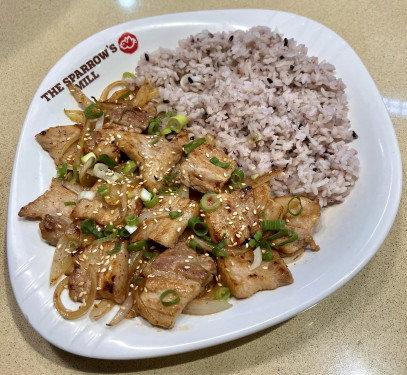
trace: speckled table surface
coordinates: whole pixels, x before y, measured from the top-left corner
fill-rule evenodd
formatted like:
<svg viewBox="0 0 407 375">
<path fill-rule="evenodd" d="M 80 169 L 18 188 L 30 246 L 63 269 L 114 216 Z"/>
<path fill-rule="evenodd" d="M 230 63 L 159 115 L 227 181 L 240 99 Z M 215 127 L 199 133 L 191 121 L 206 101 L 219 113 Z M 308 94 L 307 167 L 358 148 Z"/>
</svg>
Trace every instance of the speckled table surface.
<svg viewBox="0 0 407 375">
<path fill-rule="evenodd" d="M 407 207 L 404 197 L 392 229 L 376 255 L 362 271 L 342 288 L 315 306 L 286 322 L 248 337 L 207 349 L 158 359 L 130 361 L 103 361 L 78 357 L 55 348 L 34 331 L 19 310 L 10 287 L 6 254 L 6 220 L 9 186 L 15 150 L 25 115 L 35 91 L 51 67 L 70 49 L 84 39 L 105 28 L 130 20 L 161 14 L 204 9 L 255 8 L 282 10 L 306 16 L 327 26 L 344 38 L 354 49 L 366 66 L 387 103 L 399 142 L 404 166 L 407 161 L 407 82 L 404 69 L 407 58 L 407 4 L 404 0 L 384 2 L 370 0 L 350 1 L 316 0 L 305 1 L 291 0 L 253 0 L 249 5 L 246 1 L 208 0 L 203 6 L 201 1 L 147 1 L 143 0 L 46 2 L 16 1 L 2 0 L 1 5 L 0 26 L 0 86 L 2 95 L 0 153 L 5 172 L 0 182 L 1 218 L 3 225 L 0 233 L 2 246 L 1 266 L 3 286 L 0 291 L 0 328 L 4 341 L 0 355 L 0 374 L 22 374 L 75 373 L 79 372 L 104 373 L 188 374 L 192 373 L 249 374 L 275 373 L 284 374 L 407 374 L 407 246 L 404 236 L 407 225 Z"/>
</svg>

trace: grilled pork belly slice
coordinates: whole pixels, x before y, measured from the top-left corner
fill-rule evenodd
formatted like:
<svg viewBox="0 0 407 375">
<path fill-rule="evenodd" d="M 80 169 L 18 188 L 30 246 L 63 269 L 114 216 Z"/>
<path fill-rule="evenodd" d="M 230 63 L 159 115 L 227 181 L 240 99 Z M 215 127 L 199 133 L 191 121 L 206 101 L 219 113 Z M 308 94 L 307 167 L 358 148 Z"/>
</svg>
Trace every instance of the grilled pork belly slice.
<svg viewBox="0 0 407 375">
<path fill-rule="evenodd" d="M 73 164 L 73 155 L 75 155 L 76 151 L 77 140 L 82 131 L 82 125 L 68 125 L 66 126 L 60 126 L 52 127 L 39 133 L 35 137 L 45 151 L 47 151 L 53 159 L 56 165 L 64 162 L 68 164 Z"/>
<path fill-rule="evenodd" d="M 202 193 L 211 192 L 220 193 L 222 188 L 230 178 L 232 173 L 237 168 L 237 163 L 222 151 L 208 144 L 204 143 L 188 154 L 186 159 L 180 164 L 181 178 L 181 182 L 187 186 Z M 218 167 L 209 161 L 215 156 L 220 162 L 231 163 L 227 168 Z"/>
<path fill-rule="evenodd" d="M 166 247 L 171 247 L 175 245 L 178 239 L 188 225 L 188 220 L 193 217 L 197 216 L 199 213 L 199 204 L 195 201 L 175 195 L 173 196 L 164 196 L 152 209 L 144 209 L 143 213 L 153 212 L 157 213 L 156 217 L 162 216 L 166 217 L 155 219 L 153 218 L 140 223 L 136 232 L 131 237 L 131 242 L 142 240 L 152 240 Z M 175 219 L 171 219 L 168 212 L 181 210 L 183 211 L 183 215 Z"/>
<path fill-rule="evenodd" d="M 258 211 L 255 209 L 253 188 L 248 187 L 247 188 L 230 193 L 219 194 L 218 196 L 221 201 L 221 205 L 216 211 L 205 213 L 205 221 L 208 225 L 210 235 L 213 242 L 217 243 L 221 241 L 225 233 L 227 244 L 233 246 L 238 246 L 255 233 L 260 228 L 257 215 Z"/>
<path fill-rule="evenodd" d="M 141 200 L 132 198 L 127 200 L 125 211 L 124 211 L 121 203 L 122 197 L 120 196 L 123 185 L 120 183 L 109 183 L 105 181 L 99 181 L 89 190 L 95 193 L 95 197 L 91 200 L 83 199 L 78 202 L 72 212 L 72 217 L 84 219 L 93 218 L 98 223 L 104 225 L 112 224 L 115 225 L 120 223 L 128 213 L 133 214 L 139 214 L 143 206 Z M 109 190 L 109 193 L 103 197 L 98 194 L 98 187 L 102 186 L 106 186 Z M 142 188 L 126 187 L 126 190 L 131 191 L 140 191 Z"/>
<path fill-rule="evenodd" d="M 145 278 L 140 284 L 135 293 L 135 301 L 138 312 L 152 324 L 167 328 L 172 328 L 177 318 L 186 306 L 190 302 L 200 294 L 216 273 L 216 268 L 212 259 L 203 255 L 198 255 L 184 243 L 179 243 L 173 248 L 165 251 L 155 258 L 152 264 L 143 270 L 143 275 Z M 161 301 L 160 297 L 166 290 L 175 290 L 181 301 L 166 307 Z"/>
<path fill-rule="evenodd" d="M 286 255 L 290 255 L 308 246 L 317 251 L 319 250 L 319 246 L 315 242 L 313 238 L 313 232 L 319 221 L 321 213 L 320 206 L 317 200 L 316 202 L 304 197 L 300 197 L 302 208 L 302 212 L 297 216 L 291 215 L 288 211 L 288 204 L 292 198 L 291 196 L 275 198 L 274 202 L 282 207 L 282 212 L 279 218 L 286 221 L 286 229 L 289 229 L 295 232 L 298 236 L 298 240 L 280 247 L 279 250 Z M 294 214 L 300 210 L 300 205 L 298 199 L 293 199 L 290 204 L 290 209 Z M 289 237 L 282 237 L 274 241 L 277 244 L 287 239 Z"/>
<path fill-rule="evenodd" d="M 293 279 L 290 271 L 278 252 L 273 250 L 274 259 L 270 261 L 262 261 L 259 267 L 253 270 L 249 269 L 253 262 L 254 256 L 253 251 L 249 251 L 241 255 L 231 255 L 227 258 L 222 258 L 218 259 L 218 268 L 221 282 L 226 284 L 230 288 L 231 294 L 237 298 L 247 298 L 259 291 L 264 290 L 272 290 L 292 283 Z"/>
<path fill-rule="evenodd" d="M 126 246 L 120 242 L 121 248 L 119 252 L 111 255 L 106 253 L 113 250 L 117 242 L 110 241 L 96 246 L 91 245 L 84 248 L 78 248 L 78 252 L 74 256 L 74 268 L 69 277 L 69 294 L 71 299 L 75 301 L 81 301 L 90 289 L 90 283 L 87 270 L 90 264 L 95 264 L 97 268 L 97 299 L 108 299 L 113 301 L 118 304 L 122 304 L 127 296 L 127 289 L 129 267 L 128 262 L 129 255 Z"/>
<path fill-rule="evenodd" d="M 119 149 L 125 153 L 129 158 L 137 163 L 145 186 L 151 190 L 158 189 L 164 185 L 163 177 L 170 172 L 180 160 L 183 154 L 183 147 L 188 141 L 188 134 L 184 129 L 173 139 L 169 141 L 164 137 L 151 136 L 134 133 L 115 131 L 107 131 L 114 137 Z M 153 144 L 157 138 L 158 142 Z"/>
</svg>

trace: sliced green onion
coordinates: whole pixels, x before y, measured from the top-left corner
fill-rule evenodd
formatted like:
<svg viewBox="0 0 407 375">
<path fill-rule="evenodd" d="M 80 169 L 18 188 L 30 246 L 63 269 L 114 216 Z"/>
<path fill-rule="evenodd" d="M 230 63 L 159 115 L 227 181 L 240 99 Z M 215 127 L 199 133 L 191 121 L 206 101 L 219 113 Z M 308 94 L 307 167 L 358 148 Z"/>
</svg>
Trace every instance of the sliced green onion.
<svg viewBox="0 0 407 375">
<path fill-rule="evenodd" d="M 77 180 L 78 176 L 77 166 L 78 165 L 74 164 L 73 165 L 72 177 L 70 181 L 71 184 L 75 184 Z"/>
<path fill-rule="evenodd" d="M 177 176 L 179 173 L 179 171 L 176 171 L 176 172 L 168 176 L 164 176 L 163 179 L 164 179 L 169 183 L 173 183 L 173 181 Z"/>
<path fill-rule="evenodd" d="M 201 252 L 199 248 L 199 244 L 195 241 L 194 240 L 190 240 L 189 244 L 189 248 L 190 246 L 196 253 L 200 254 Z"/>
<path fill-rule="evenodd" d="M 84 114 L 87 119 L 95 119 L 100 118 L 103 114 L 103 112 L 101 108 L 98 104 L 95 103 L 90 105 L 84 110 Z M 96 108 L 97 112 L 95 110 Z"/>
<path fill-rule="evenodd" d="M 256 241 L 260 241 L 260 240 L 262 236 L 262 232 L 260 230 L 256 232 L 253 237 Z"/>
<path fill-rule="evenodd" d="M 129 108 L 125 109 L 122 112 L 120 117 L 118 121 L 120 122 L 122 119 L 125 113 L 130 112 L 135 113 L 137 116 L 137 111 L 133 109 Z"/>
<path fill-rule="evenodd" d="M 63 203 L 65 204 L 63 205 L 68 206 L 76 206 L 76 202 L 72 201 L 67 201 Z"/>
<path fill-rule="evenodd" d="M 206 235 L 208 232 L 208 225 L 198 217 L 193 217 L 188 220 L 188 226 L 198 237 L 202 237 Z"/>
<path fill-rule="evenodd" d="M 262 229 L 265 231 L 285 230 L 285 224 L 284 220 L 265 220 L 265 216 L 263 211 L 262 215 L 263 219 L 262 224 Z"/>
<path fill-rule="evenodd" d="M 174 116 L 169 119 L 168 124 L 167 124 L 170 129 L 171 130 L 177 133 L 179 133 L 182 129 L 184 127 L 187 125 L 188 120 L 186 116 L 182 114 L 180 114 L 175 116 Z"/>
<path fill-rule="evenodd" d="M 126 193 L 126 194 L 128 198 L 132 198 L 135 197 L 136 193 L 134 191 L 130 191 Z"/>
<path fill-rule="evenodd" d="M 260 243 L 260 246 L 263 250 L 265 247 L 266 251 L 264 254 L 262 250 L 262 260 L 267 261 L 273 260 L 274 256 L 269 242 L 265 241 Z"/>
<path fill-rule="evenodd" d="M 75 243 L 71 243 L 70 245 L 70 249 L 72 250 L 76 250 L 77 248 L 77 247 Z"/>
<path fill-rule="evenodd" d="M 174 194 L 178 193 L 179 187 L 180 186 L 164 186 L 159 189 L 159 194 L 162 195 L 167 195 Z"/>
<path fill-rule="evenodd" d="M 152 193 L 151 198 L 149 201 L 143 201 L 144 206 L 147 208 L 151 208 L 155 206 L 158 203 L 159 199 L 157 195 L 158 194 Z"/>
<path fill-rule="evenodd" d="M 129 160 L 126 164 L 123 169 L 123 173 L 124 175 L 128 175 L 132 173 L 136 170 L 137 166 L 137 165 L 134 161 L 130 160 Z"/>
<path fill-rule="evenodd" d="M 126 238 L 130 237 L 131 233 L 124 227 L 122 228 L 118 228 L 118 235 L 121 237 Z"/>
<path fill-rule="evenodd" d="M 100 162 L 99 161 L 103 163 L 109 167 L 109 169 L 113 169 L 116 165 L 116 163 L 106 154 L 102 154 L 98 156 L 92 166 L 93 167 L 96 163 Z"/>
<path fill-rule="evenodd" d="M 175 290 L 171 289 L 169 289 L 165 291 L 160 295 L 160 299 L 161 303 L 165 306 L 170 306 L 176 304 L 180 302 L 180 298 L 178 294 Z M 166 298 L 168 295 L 172 295 L 174 299 L 168 300 Z"/>
<path fill-rule="evenodd" d="M 67 173 L 67 163 L 61 163 L 58 165 L 57 172 L 57 177 L 63 179 L 65 179 L 65 177 Z"/>
<path fill-rule="evenodd" d="M 122 76 L 122 80 L 125 80 L 127 78 L 136 78 L 135 75 L 130 72 L 124 72 Z"/>
<path fill-rule="evenodd" d="M 282 237 L 287 235 L 288 233 L 289 232 L 285 229 L 283 230 L 281 230 L 275 234 L 271 236 L 266 239 L 268 242 L 272 242 L 274 240 Z"/>
<path fill-rule="evenodd" d="M 251 178 L 252 180 L 256 180 L 259 176 L 258 172 L 257 174 L 252 175 Z"/>
<path fill-rule="evenodd" d="M 152 259 L 155 255 L 155 253 L 147 251 L 145 251 L 144 250 L 143 255 L 146 259 Z"/>
<path fill-rule="evenodd" d="M 132 226 L 137 226 L 139 222 L 138 216 L 134 214 L 133 214 L 125 217 L 125 221 L 127 225 Z"/>
<path fill-rule="evenodd" d="M 155 144 L 159 142 L 159 138 L 158 138 L 154 140 L 150 143 L 154 145 Z"/>
<path fill-rule="evenodd" d="M 130 93 L 129 91 L 125 93 L 120 96 L 122 100 L 123 99 L 124 100 L 131 95 L 131 91 Z"/>
<path fill-rule="evenodd" d="M 221 287 L 216 290 L 215 297 L 216 300 L 228 300 L 230 297 L 230 289 L 226 287 Z"/>
<path fill-rule="evenodd" d="M 138 285 L 141 280 L 143 280 L 143 277 L 136 277 L 133 279 L 133 283 L 136 285 Z"/>
<path fill-rule="evenodd" d="M 210 162 L 216 166 L 223 168 L 225 168 L 229 167 L 231 163 L 224 162 L 218 161 L 220 160 L 216 157 L 212 157 L 210 160 Z"/>
<path fill-rule="evenodd" d="M 154 193 L 150 193 L 147 189 L 143 188 L 140 194 L 140 197 L 143 202 L 147 202 L 151 200 L 152 198 L 152 194 Z"/>
<path fill-rule="evenodd" d="M 257 247 L 258 245 L 258 241 L 257 241 L 254 239 L 250 239 L 249 242 L 248 241 L 250 247 L 253 248 Z"/>
<path fill-rule="evenodd" d="M 206 142 L 206 139 L 204 138 L 199 138 L 187 144 L 183 147 L 185 154 L 188 154 L 198 147 L 202 145 L 202 144 Z"/>
<path fill-rule="evenodd" d="M 82 233 L 87 234 L 91 234 L 98 238 L 98 239 L 103 237 L 104 236 L 103 233 L 102 233 L 96 229 L 96 223 L 94 219 L 92 218 L 88 218 L 83 221 L 81 225 L 81 229 Z"/>
<path fill-rule="evenodd" d="M 229 257 L 229 255 L 221 251 L 227 244 L 226 240 L 226 236 L 227 235 L 223 234 L 222 239 L 212 250 L 212 254 L 219 257 L 225 257 L 225 258 Z"/>
<path fill-rule="evenodd" d="M 115 226 L 108 224 L 110 225 L 105 226 L 104 232 L 103 232 L 105 236 L 107 236 L 111 235 L 118 230 L 114 227 Z"/>
<path fill-rule="evenodd" d="M 169 215 L 171 219 L 175 219 L 182 216 L 185 213 L 182 210 L 180 211 L 173 211 L 169 212 Z"/>
<path fill-rule="evenodd" d="M 160 131 L 160 135 L 166 135 L 171 133 L 172 132 L 170 128 L 165 128 Z"/>
<path fill-rule="evenodd" d="M 293 216 L 297 216 L 301 214 L 303 210 L 302 201 L 301 203 L 301 198 L 298 196 L 293 196 L 289 201 L 287 207 L 288 212 Z M 294 213 L 290 210 L 290 206 L 291 202 L 295 199 L 297 199 L 300 205 L 300 209 L 295 213 Z"/>
<path fill-rule="evenodd" d="M 290 238 L 280 243 L 274 245 L 277 247 L 283 246 L 289 243 L 291 243 L 297 240 L 298 239 L 298 235 L 293 231 L 291 230 L 287 230 L 287 235 L 290 235 Z"/>
<path fill-rule="evenodd" d="M 159 124 L 160 123 L 154 120 L 150 120 L 150 121 L 147 132 L 149 135 L 158 134 Z"/>
<path fill-rule="evenodd" d="M 243 171 L 239 169 L 235 169 L 232 173 L 231 178 L 231 183 L 234 185 L 238 185 L 239 187 L 241 186 L 244 179 L 244 173 Z"/>
<path fill-rule="evenodd" d="M 259 139 L 259 133 L 255 132 L 256 133 L 251 133 L 248 137 L 248 143 L 251 144 L 255 144 Z"/>
<path fill-rule="evenodd" d="M 81 158 L 81 163 L 84 164 L 92 157 L 95 159 L 96 159 L 96 155 L 92 152 L 90 152 L 88 153 Z"/>
<path fill-rule="evenodd" d="M 109 194 L 109 189 L 107 185 L 100 185 L 102 186 L 98 186 L 97 189 L 98 194 L 103 197 L 103 196 L 107 196 L 105 195 Z"/>
<path fill-rule="evenodd" d="M 121 244 L 122 243 L 116 242 L 113 249 L 110 251 L 105 252 L 109 255 L 111 255 L 115 254 L 119 252 L 121 248 Z"/>
<path fill-rule="evenodd" d="M 220 199 L 219 199 L 217 194 L 213 193 L 207 193 L 202 196 L 202 197 L 200 201 L 200 205 L 203 211 L 207 212 L 211 212 L 215 211 L 220 208 L 221 203 Z"/>
<path fill-rule="evenodd" d="M 128 244 L 128 251 L 139 251 L 148 249 L 148 242 L 145 240 L 141 240 L 136 242 Z"/>
</svg>

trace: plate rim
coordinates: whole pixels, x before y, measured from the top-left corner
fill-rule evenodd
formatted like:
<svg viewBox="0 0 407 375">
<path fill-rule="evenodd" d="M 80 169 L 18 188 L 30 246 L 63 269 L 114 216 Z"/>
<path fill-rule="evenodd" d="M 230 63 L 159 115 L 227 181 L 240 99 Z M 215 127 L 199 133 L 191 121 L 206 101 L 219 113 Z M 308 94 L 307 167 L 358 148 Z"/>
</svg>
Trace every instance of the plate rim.
<svg viewBox="0 0 407 375">
<path fill-rule="evenodd" d="M 232 13 L 248 12 L 253 13 L 259 12 L 278 13 L 299 17 L 304 20 L 309 21 L 329 31 L 342 41 L 358 60 L 368 75 L 375 89 L 374 95 L 380 99 L 386 112 L 388 120 L 392 124 L 391 119 L 385 107 L 377 87 L 364 64 L 354 50 L 342 37 L 326 26 L 309 18 L 289 12 L 267 9 L 221 9 L 219 10 L 208 10 L 188 12 L 173 13 L 137 19 L 115 25 L 100 31 L 88 37 L 77 44 L 64 54 L 52 67 L 43 78 L 31 101 L 20 133 L 13 164 L 9 194 L 7 221 L 7 258 L 10 280 L 15 298 L 22 313 L 34 330 L 49 342 L 63 350 L 79 355 L 93 358 L 116 359 L 137 359 L 166 356 L 213 346 L 247 336 L 287 320 L 321 301 L 344 285 L 363 269 L 379 249 L 391 228 L 397 214 L 402 192 L 402 161 L 394 126 L 387 130 L 387 137 L 396 147 L 392 156 L 393 178 L 388 191 L 393 193 L 382 212 L 382 226 L 375 233 L 377 247 L 365 255 L 350 273 L 346 274 L 323 291 L 302 303 L 285 312 L 283 317 L 279 316 L 264 320 L 257 324 L 243 328 L 238 328 L 231 332 L 221 334 L 206 340 L 195 340 L 175 347 L 155 348 L 150 348 L 139 356 L 133 351 L 126 355 L 99 355 L 85 355 L 75 348 L 68 347 L 47 337 L 33 326 L 21 306 L 12 278 L 11 265 L 12 261 L 12 237 L 13 229 L 11 225 L 14 215 L 13 204 L 15 197 L 15 176 L 17 172 L 18 160 L 21 153 L 21 143 L 28 128 L 28 122 L 32 114 L 35 100 L 46 80 L 62 63 L 69 54 L 95 38 L 107 32 L 112 32 L 136 24 L 152 21 L 171 22 L 171 18 L 180 14 L 200 17 L 208 14 L 221 12 Z"/>
</svg>

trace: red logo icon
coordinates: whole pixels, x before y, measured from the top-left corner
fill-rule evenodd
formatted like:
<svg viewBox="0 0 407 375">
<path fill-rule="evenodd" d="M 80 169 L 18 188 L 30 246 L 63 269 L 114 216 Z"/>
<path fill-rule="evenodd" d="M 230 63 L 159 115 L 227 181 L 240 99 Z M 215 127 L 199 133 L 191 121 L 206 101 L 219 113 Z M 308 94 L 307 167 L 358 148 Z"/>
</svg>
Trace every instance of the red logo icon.
<svg viewBox="0 0 407 375">
<path fill-rule="evenodd" d="M 118 42 L 120 50 L 125 53 L 130 54 L 134 53 L 138 48 L 138 41 L 135 35 L 127 32 L 123 34 L 119 38 Z"/>
</svg>

